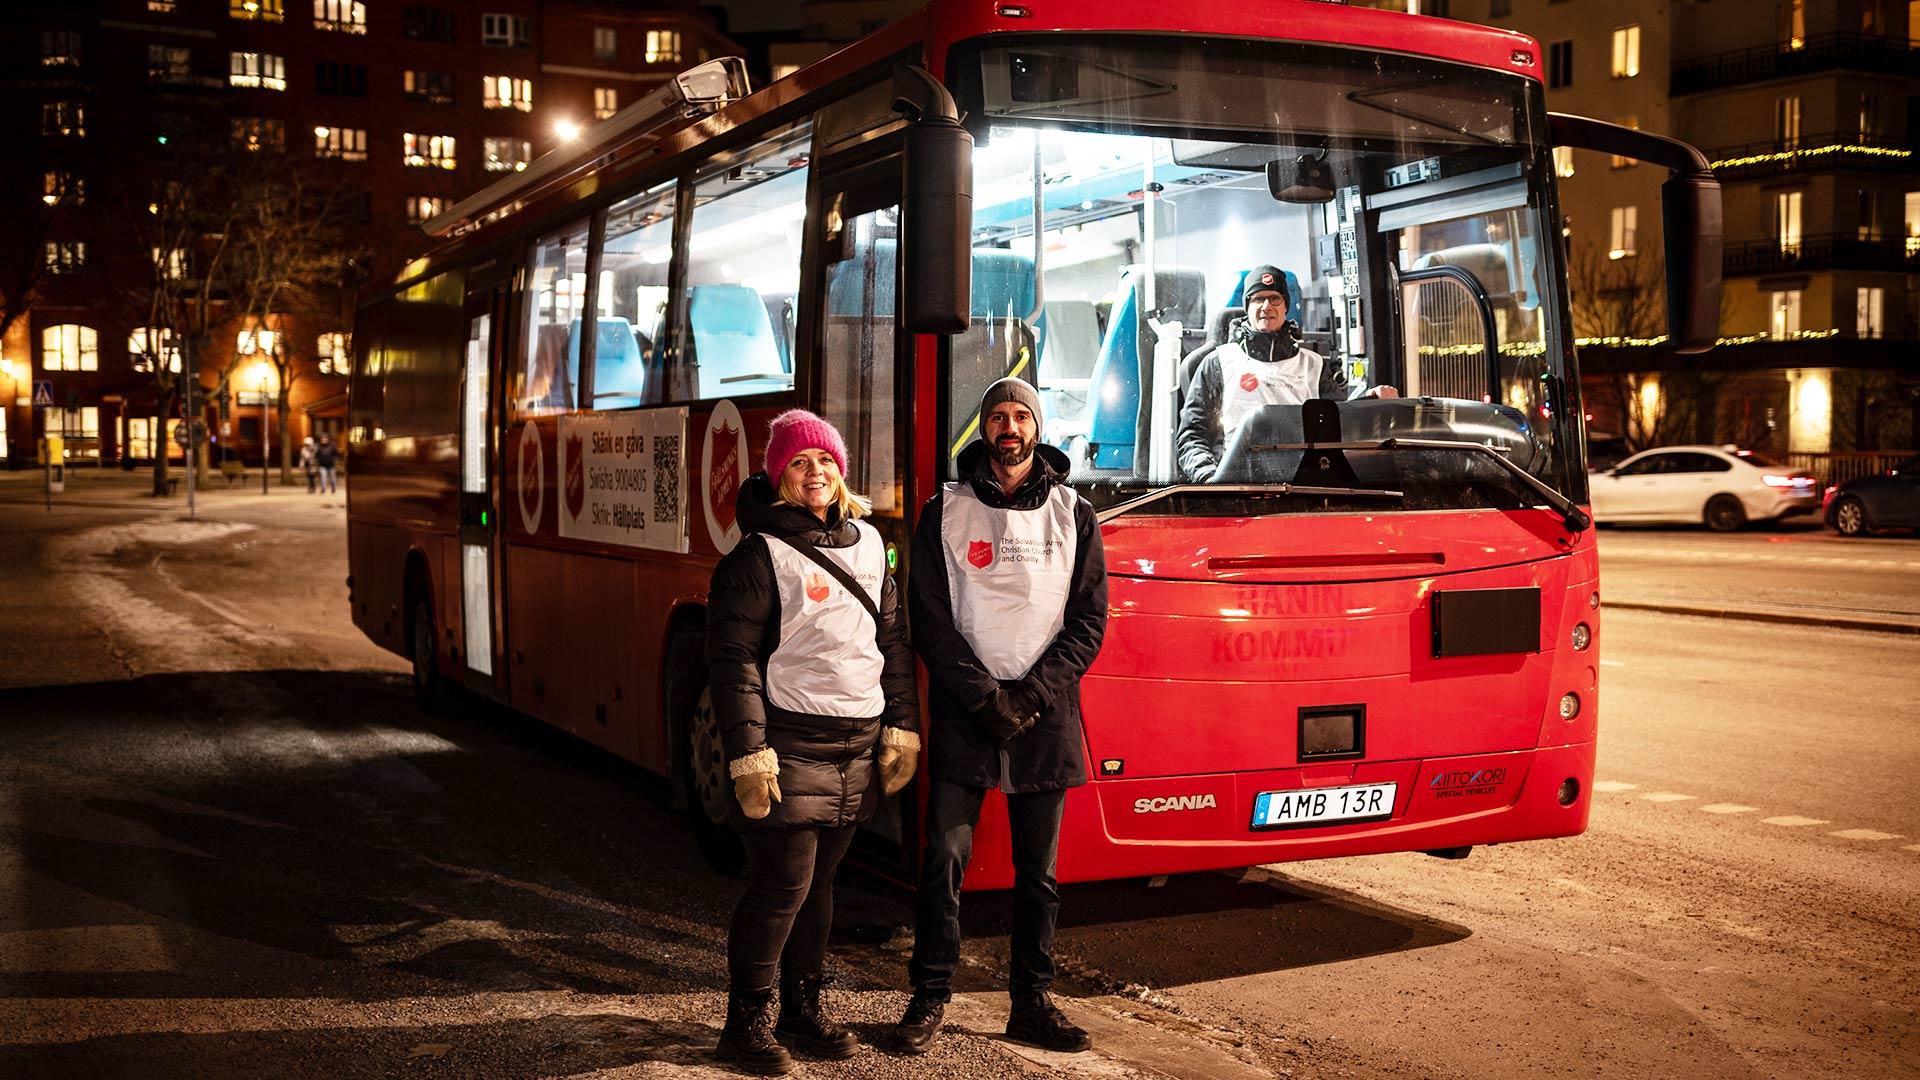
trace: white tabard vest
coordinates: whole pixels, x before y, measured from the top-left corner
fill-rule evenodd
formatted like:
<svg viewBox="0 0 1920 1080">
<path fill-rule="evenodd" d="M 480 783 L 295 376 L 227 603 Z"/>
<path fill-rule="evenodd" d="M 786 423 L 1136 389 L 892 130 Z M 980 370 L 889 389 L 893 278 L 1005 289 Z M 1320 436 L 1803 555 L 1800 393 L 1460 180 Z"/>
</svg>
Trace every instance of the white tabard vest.
<svg viewBox="0 0 1920 1080">
<path fill-rule="evenodd" d="M 779 597 L 780 641 L 766 665 L 764 687 L 769 702 L 787 711 L 836 717 L 871 718 L 883 712 L 884 694 L 881 684 L 883 659 L 878 647 L 874 622 L 863 605 L 833 576 L 785 540 L 768 535 L 767 544 Z M 874 527 L 855 521 L 859 542 L 847 548 L 818 548 L 866 589 L 877 608 L 880 602 L 885 571 L 884 544 Z"/>
<path fill-rule="evenodd" d="M 1279 404 L 1301 404 L 1318 396 L 1324 360 L 1314 352 L 1300 347 L 1292 358 L 1271 362 L 1253 359 L 1239 342 L 1230 342 L 1219 347 L 1215 354 L 1220 361 L 1222 375 L 1221 420 L 1224 440 L 1229 443 L 1246 416 L 1261 406 Z"/>
<path fill-rule="evenodd" d="M 1075 511 L 1077 496 L 1064 485 L 1054 485 L 1045 504 L 1033 510 L 997 509 L 981 502 L 968 482 L 944 484 L 940 529 L 946 558 L 950 598 L 955 626 L 991 675 L 1004 680 L 1021 678 L 1062 629 L 1077 549 Z"/>
</svg>

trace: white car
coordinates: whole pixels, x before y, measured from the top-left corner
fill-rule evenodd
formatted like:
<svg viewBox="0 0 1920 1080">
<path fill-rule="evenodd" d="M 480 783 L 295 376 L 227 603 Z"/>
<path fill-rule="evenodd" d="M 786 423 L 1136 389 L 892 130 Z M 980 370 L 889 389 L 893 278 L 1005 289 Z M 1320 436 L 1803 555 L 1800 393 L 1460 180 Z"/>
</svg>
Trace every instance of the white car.
<svg viewBox="0 0 1920 1080">
<path fill-rule="evenodd" d="M 1736 531 L 1750 521 L 1775 521 L 1820 510 L 1820 483 L 1812 473 L 1787 467 L 1761 454 L 1731 447 L 1672 446 L 1647 450 L 1623 460 L 1616 468 L 1590 476 L 1591 505 L 1598 523 L 1702 523 L 1716 531 Z"/>
</svg>

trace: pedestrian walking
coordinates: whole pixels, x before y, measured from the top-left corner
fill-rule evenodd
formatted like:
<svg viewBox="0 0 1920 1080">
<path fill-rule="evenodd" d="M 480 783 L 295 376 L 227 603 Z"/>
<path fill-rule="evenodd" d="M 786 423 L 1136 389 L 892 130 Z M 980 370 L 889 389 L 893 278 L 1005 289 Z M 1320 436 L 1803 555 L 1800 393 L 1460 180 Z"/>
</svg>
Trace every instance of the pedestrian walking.
<svg viewBox="0 0 1920 1080">
<path fill-rule="evenodd" d="M 1029 383 L 1007 377 L 990 386 L 979 404 L 983 436 L 958 457 L 959 481 L 945 484 L 928 502 L 915 531 L 909 597 L 913 646 L 929 670 L 929 790 L 910 979 L 914 993 L 895 1031 L 896 1046 L 907 1053 L 925 1053 L 939 1031 L 960 949 L 959 894 L 983 800 L 991 787 L 1006 793 L 1014 873 L 1008 1038 L 1057 1051 L 1087 1050 L 1092 1042 L 1048 998 L 1054 970 L 1052 948 L 1059 904 L 1055 871 L 1065 790 L 1087 782 L 1078 685 L 1099 651 L 1106 623 L 1107 583 L 1101 539 L 1091 505 L 1066 485 L 1067 456 L 1038 441 L 1042 420 L 1041 399 Z"/>
<path fill-rule="evenodd" d="M 317 445 L 312 435 L 305 437 L 299 451 L 299 463 L 305 475 L 308 494 L 315 493 L 318 475 L 317 460 Z"/>
<path fill-rule="evenodd" d="M 870 506 L 846 487 L 846 444 L 838 431 L 813 413 L 792 409 L 771 423 L 764 471 L 747 478 L 737 498 L 737 519 L 746 535 L 715 567 L 710 593 L 706 645 L 712 699 L 737 803 L 731 817 L 748 850 L 748 886 L 734 913 L 728 938 L 729 998 L 717 1055 L 753 1074 L 782 1074 L 792 1067 L 787 1045 L 819 1058 L 845 1058 L 855 1051 L 856 1037 L 822 1011 L 825 947 L 832 920 L 832 878 L 858 827 L 914 775 L 920 747 L 913 663 L 882 538 L 862 517 Z M 771 1018 L 777 976 L 778 1020 Z"/>
<path fill-rule="evenodd" d="M 337 491 L 336 470 L 339 454 L 338 448 L 334 445 L 329 435 L 322 434 L 319 439 L 315 453 L 315 461 L 319 474 L 320 489 L 327 494 Z"/>
</svg>

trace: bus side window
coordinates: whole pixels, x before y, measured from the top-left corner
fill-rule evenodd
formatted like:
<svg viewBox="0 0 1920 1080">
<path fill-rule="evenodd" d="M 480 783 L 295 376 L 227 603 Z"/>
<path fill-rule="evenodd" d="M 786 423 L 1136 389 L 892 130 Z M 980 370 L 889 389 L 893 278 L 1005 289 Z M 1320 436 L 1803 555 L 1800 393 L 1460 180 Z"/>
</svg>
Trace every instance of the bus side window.
<svg viewBox="0 0 1920 1080">
<path fill-rule="evenodd" d="M 350 437 L 352 442 L 378 441 L 385 437 L 383 414 L 384 400 L 384 357 L 388 302 L 382 301 L 367 306 L 360 311 L 355 322 L 353 340 L 355 356 L 352 369 L 350 403 Z"/>
<path fill-rule="evenodd" d="M 695 178 L 685 293 L 681 307 L 681 371 L 675 373 L 669 400 L 711 399 L 790 390 L 794 384 L 792 368 L 794 321 L 785 314 L 799 289 L 801 238 L 805 220 L 810 123 L 802 120 L 760 143 L 718 156 L 714 165 Z"/>
<path fill-rule="evenodd" d="M 613 205 L 607 213 L 597 292 L 597 336 L 594 349 L 593 410 L 629 408 L 666 399 L 665 379 L 660 376 L 666 343 L 665 322 L 669 289 L 676 187 L 671 180 Z M 570 323 L 569 342 L 581 335 L 581 319 Z"/>
<path fill-rule="evenodd" d="M 575 408 L 575 390 L 579 379 L 580 336 L 572 324 L 583 316 L 587 300 L 587 263 L 590 220 L 582 220 L 537 241 L 530 286 L 524 373 L 515 381 L 515 403 L 520 413 L 544 413 Z"/>
</svg>

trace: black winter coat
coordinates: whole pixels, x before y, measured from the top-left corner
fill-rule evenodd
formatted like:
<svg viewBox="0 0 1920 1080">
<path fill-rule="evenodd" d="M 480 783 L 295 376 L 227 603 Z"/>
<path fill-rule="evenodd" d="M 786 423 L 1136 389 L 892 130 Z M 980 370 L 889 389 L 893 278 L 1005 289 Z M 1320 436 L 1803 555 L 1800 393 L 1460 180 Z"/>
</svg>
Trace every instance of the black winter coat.
<svg viewBox="0 0 1920 1080">
<path fill-rule="evenodd" d="M 909 593 L 913 645 L 929 672 L 929 769 L 938 778 L 975 787 L 1003 786 L 1015 794 L 1063 789 L 1088 782 L 1078 683 L 1098 655 L 1107 621 L 1108 594 L 1103 544 L 1092 506 L 1076 496 L 1076 555 L 1062 629 L 1022 678 L 1005 684 L 1023 686 L 1042 703 L 1041 717 L 1028 733 L 1002 748 L 975 712 L 1000 684 L 987 670 L 956 627 L 941 534 L 941 494 L 927 502 L 915 530 Z M 984 441 L 976 441 L 960 453 L 958 468 L 986 506 L 1023 511 L 1044 507 L 1055 485 L 1064 484 L 1070 464 L 1064 454 L 1045 444 L 1036 447 L 1035 466 L 1026 482 L 1009 497 L 993 478 Z"/>
<path fill-rule="evenodd" d="M 883 578 L 879 643 L 884 665 L 881 679 L 885 702 L 881 714 L 862 719 L 789 712 L 773 704 L 764 693 L 765 666 L 780 642 L 781 617 L 768 536 L 799 536 L 822 548 L 848 548 L 859 540 L 856 528 L 831 513 L 827 524 L 802 507 L 775 504 L 774 491 L 763 472 L 754 474 L 743 485 L 738 498 L 738 521 L 747 535 L 715 567 L 709 599 L 706 650 L 713 705 L 728 762 L 769 747 L 778 755 L 781 798 L 766 818 L 751 822 L 733 804 L 732 822 L 741 829 L 850 825 L 872 817 L 884 796 L 875 761 L 882 725 L 918 731 L 918 710 L 912 656 L 899 615 L 898 591 L 890 574 Z"/>
</svg>

